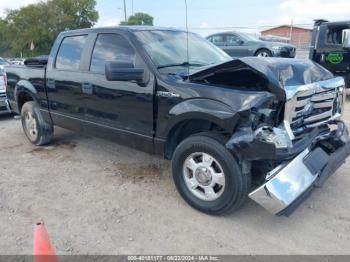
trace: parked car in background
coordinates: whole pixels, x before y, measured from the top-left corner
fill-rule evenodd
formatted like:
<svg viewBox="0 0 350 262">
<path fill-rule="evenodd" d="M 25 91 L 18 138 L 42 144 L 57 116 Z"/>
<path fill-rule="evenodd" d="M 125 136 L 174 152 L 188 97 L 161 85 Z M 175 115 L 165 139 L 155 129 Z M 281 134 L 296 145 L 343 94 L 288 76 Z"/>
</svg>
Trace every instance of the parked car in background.
<svg viewBox="0 0 350 262">
<path fill-rule="evenodd" d="M 5 59 L 0 57 L 0 69 L 4 69 L 4 66 L 10 65 L 9 64 Z"/>
<path fill-rule="evenodd" d="M 11 65 L 24 65 L 24 63 L 25 59 L 23 58 L 11 58 L 7 60 Z"/>
<path fill-rule="evenodd" d="M 273 42 L 288 43 L 290 42 L 290 38 L 286 37 L 277 36 L 273 35 L 266 35 L 264 36 L 262 35 L 258 38 L 263 41 Z"/>
<path fill-rule="evenodd" d="M 232 57 L 260 56 L 265 57 L 279 57 L 294 58 L 296 54 L 296 47 L 290 44 L 283 43 L 277 42 L 264 41 L 253 35 L 245 33 L 239 32 L 227 32 L 223 33 L 220 33 L 208 36 L 207 39 L 208 40 L 220 48 Z"/>
<path fill-rule="evenodd" d="M 0 68 L 0 114 L 9 113 L 11 112 L 9 108 L 9 106 L 6 99 L 6 85 L 7 79 L 5 71 L 3 68 Z"/>
</svg>

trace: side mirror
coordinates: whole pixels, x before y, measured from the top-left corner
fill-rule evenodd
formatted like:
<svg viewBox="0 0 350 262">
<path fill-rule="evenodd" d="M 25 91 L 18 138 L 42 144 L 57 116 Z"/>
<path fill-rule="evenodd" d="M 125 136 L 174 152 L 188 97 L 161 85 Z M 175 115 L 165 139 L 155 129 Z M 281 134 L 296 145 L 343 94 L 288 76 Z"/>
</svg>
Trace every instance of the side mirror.
<svg viewBox="0 0 350 262">
<path fill-rule="evenodd" d="M 144 69 L 140 68 L 135 68 L 133 63 L 125 62 L 107 62 L 105 66 L 105 71 L 106 79 L 109 81 L 134 81 L 141 82 L 143 81 Z"/>
<path fill-rule="evenodd" d="M 342 42 L 343 48 L 350 48 L 350 29 L 344 29 L 342 32 Z"/>
<path fill-rule="evenodd" d="M 242 40 L 238 40 L 238 44 L 241 45 L 243 45 L 245 42 Z"/>
</svg>

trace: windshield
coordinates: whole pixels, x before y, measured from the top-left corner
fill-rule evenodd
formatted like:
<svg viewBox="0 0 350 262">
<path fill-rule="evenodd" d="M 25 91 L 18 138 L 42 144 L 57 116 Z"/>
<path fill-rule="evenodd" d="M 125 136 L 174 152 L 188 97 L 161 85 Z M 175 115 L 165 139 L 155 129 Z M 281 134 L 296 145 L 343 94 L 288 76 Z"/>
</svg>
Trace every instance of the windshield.
<svg viewBox="0 0 350 262">
<path fill-rule="evenodd" d="M 204 66 L 221 63 L 232 60 L 232 58 L 206 40 L 192 33 L 188 33 L 188 53 L 187 50 L 187 33 L 182 31 L 160 30 L 154 30 L 152 31 L 140 31 L 135 33 L 138 39 L 143 45 L 149 55 L 158 68 L 162 68 L 174 66 Z M 188 60 L 187 53 L 189 57 Z"/>
</svg>

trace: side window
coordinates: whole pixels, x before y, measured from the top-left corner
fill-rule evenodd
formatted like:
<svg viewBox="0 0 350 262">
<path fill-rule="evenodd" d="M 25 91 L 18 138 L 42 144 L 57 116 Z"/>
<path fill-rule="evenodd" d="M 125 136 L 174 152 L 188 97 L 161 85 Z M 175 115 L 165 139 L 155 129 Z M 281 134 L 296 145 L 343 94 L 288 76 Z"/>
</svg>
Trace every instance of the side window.
<svg viewBox="0 0 350 262">
<path fill-rule="evenodd" d="M 95 73 L 99 73 L 103 74 L 105 71 L 105 66 L 106 62 L 110 61 L 121 62 L 131 62 L 135 63 L 135 59 L 136 55 L 135 51 L 133 48 L 125 38 L 119 35 L 115 34 L 99 34 L 96 41 L 91 60 L 90 71 Z"/>
<path fill-rule="evenodd" d="M 208 37 L 207 40 L 211 42 L 213 42 L 213 37 Z"/>
<path fill-rule="evenodd" d="M 326 42 L 327 44 L 336 45 L 341 45 L 342 43 L 342 38 L 343 30 L 348 28 L 347 26 L 343 25 L 344 26 L 339 26 L 329 27 L 326 34 Z"/>
<path fill-rule="evenodd" d="M 62 42 L 56 58 L 56 66 L 54 66 L 58 69 L 69 70 L 79 70 L 80 63 L 83 50 L 86 41 L 87 35 L 80 35 L 82 36 L 77 36 L 65 37 Z"/>
<path fill-rule="evenodd" d="M 214 44 L 219 43 L 223 43 L 225 42 L 224 37 L 223 35 L 215 35 L 213 36 L 212 37 L 212 41 Z"/>
<path fill-rule="evenodd" d="M 236 35 L 232 35 L 234 34 L 230 35 L 227 35 L 226 38 L 227 43 L 230 44 L 236 45 L 240 43 L 241 39 Z"/>
</svg>

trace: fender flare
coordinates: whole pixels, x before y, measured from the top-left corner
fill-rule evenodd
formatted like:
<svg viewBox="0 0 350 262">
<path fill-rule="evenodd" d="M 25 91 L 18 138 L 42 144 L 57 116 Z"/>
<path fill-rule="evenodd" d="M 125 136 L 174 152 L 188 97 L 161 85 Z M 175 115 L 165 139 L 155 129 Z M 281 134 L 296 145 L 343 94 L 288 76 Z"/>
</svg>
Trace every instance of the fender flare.
<svg viewBox="0 0 350 262">
<path fill-rule="evenodd" d="M 17 104 L 18 102 L 18 98 L 21 93 L 24 92 L 28 94 L 32 97 L 34 101 L 39 102 L 40 99 L 39 99 L 37 90 L 36 89 L 29 81 L 25 80 L 20 80 L 16 85 L 14 89 L 14 97 L 16 101 Z"/>
</svg>

